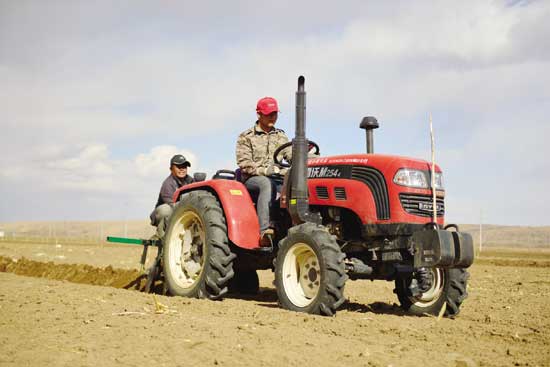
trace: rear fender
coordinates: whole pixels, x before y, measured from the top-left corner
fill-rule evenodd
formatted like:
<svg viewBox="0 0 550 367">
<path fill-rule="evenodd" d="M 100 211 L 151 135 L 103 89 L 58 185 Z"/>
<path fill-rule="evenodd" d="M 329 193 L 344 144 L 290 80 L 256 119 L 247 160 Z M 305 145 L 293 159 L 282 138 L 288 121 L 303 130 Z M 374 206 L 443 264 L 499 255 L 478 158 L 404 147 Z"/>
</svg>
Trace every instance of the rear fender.
<svg viewBox="0 0 550 367">
<path fill-rule="evenodd" d="M 206 190 L 216 195 L 221 204 L 226 220 L 229 240 L 237 246 L 246 249 L 255 249 L 259 247 L 260 231 L 257 215 L 251 198 L 245 186 L 240 181 L 222 179 L 197 182 L 183 186 L 174 193 L 173 200 L 175 202 L 179 201 L 181 195 L 191 191 L 200 190 Z"/>
</svg>

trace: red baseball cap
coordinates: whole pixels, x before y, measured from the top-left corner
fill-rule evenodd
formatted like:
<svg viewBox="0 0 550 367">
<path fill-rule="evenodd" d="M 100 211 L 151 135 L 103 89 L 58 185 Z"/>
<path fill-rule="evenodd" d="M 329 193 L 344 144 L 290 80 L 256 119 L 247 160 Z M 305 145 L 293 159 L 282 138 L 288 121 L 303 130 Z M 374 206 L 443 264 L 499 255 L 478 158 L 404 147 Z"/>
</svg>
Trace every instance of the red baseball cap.
<svg viewBox="0 0 550 367">
<path fill-rule="evenodd" d="M 265 97 L 260 99 L 257 103 L 257 107 L 256 111 L 264 115 L 267 115 L 273 112 L 279 112 L 279 110 L 277 102 L 274 98 L 270 97 Z"/>
</svg>

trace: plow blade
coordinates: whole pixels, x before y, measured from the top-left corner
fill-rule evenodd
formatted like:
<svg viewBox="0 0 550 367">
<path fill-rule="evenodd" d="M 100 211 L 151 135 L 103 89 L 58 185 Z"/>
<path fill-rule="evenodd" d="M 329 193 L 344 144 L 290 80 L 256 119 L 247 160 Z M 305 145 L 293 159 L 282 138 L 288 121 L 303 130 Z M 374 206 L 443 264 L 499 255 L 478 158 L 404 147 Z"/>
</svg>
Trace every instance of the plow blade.
<svg viewBox="0 0 550 367">
<path fill-rule="evenodd" d="M 141 239 L 107 236 L 107 242 L 115 243 L 119 243 L 133 245 L 139 245 L 143 246 L 143 250 L 140 261 L 140 271 L 147 273 L 147 280 L 145 288 L 145 292 L 150 293 L 153 289 L 155 281 L 158 280 L 162 271 L 161 267 L 162 241 L 160 240 L 145 239 Z M 154 246 L 159 248 L 159 250 L 152 266 L 145 272 L 145 265 L 149 246 Z"/>
</svg>

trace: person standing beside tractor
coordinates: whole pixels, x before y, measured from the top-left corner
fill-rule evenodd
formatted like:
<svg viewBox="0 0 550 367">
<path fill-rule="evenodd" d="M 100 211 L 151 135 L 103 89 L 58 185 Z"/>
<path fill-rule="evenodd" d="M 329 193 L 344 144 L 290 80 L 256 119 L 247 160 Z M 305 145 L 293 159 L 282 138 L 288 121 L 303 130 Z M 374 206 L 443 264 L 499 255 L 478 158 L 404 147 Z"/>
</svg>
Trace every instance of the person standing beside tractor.
<svg viewBox="0 0 550 367">
<path fill-rule="evenodd" d="M 175 154 L 170 161 L 170 170 L 171 174 L 163 181 L 154 211 L 150 214 L 151 224 L 152 225 L 157 227 L 156 236 L 161 240 L 164 236 L 168 218 L 169 218 L 172 213 L 174 205 L 173 200 L 173 196 L 176 190 L 183 186 L 194 182 L 193 178 L 187 174 L 187 170 L 191 165 L 182 154 Z"/>
<path fill-rule="evenodd" d="M 277 191 L 277 186 L 273 179 L 274 176 L 283 176 L 287 170 L 276 165 L 273 159 L 273 154 L 278 147 L 288 142 L 288 138 L 283 130 L 274 127 L 278 117 L 279 110 L 277 102 L 273 97 L 263 97 L 257 103 L 257 120 L 254 126 L 241 133 L 238 138 L 236 146 L 236 160 L 241 172 L 241 180 L 252 194 L 257 197 L 256 209 L 260 227 L 261 243 L 264 247 L 271 245 L 274 231 L 270 226 L 270 209 L 276 197 Z M 283 158 L 289 162 L 291 158 L 291 152 L 288 148 L 282 152 Z"/>
</svg>

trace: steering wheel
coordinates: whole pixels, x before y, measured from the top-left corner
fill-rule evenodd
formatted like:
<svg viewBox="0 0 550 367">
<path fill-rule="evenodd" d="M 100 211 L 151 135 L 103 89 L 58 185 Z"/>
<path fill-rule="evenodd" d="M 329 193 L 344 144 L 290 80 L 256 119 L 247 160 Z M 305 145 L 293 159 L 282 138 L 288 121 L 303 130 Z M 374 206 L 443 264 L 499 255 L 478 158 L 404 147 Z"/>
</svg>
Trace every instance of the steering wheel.
<svg viewBox="0 0 550 367">
<path fill-rule="evenodd" d="M 288 163 L 281 162 L 278 157 L 282 150 L 292 145 L 292 141 L 290 141 L 280 146 L 274 151 L 273 156 L 274 163 L 282 167 L 287 168 L 291 167 L 292 166 Z M 318 144 L 312 141 L 308 140 L 307 139 L 308 148 L 308 152 L 314 149 L 313 154 L 318 155 L 319 155 L 320 150 Z"/>
</svg>

